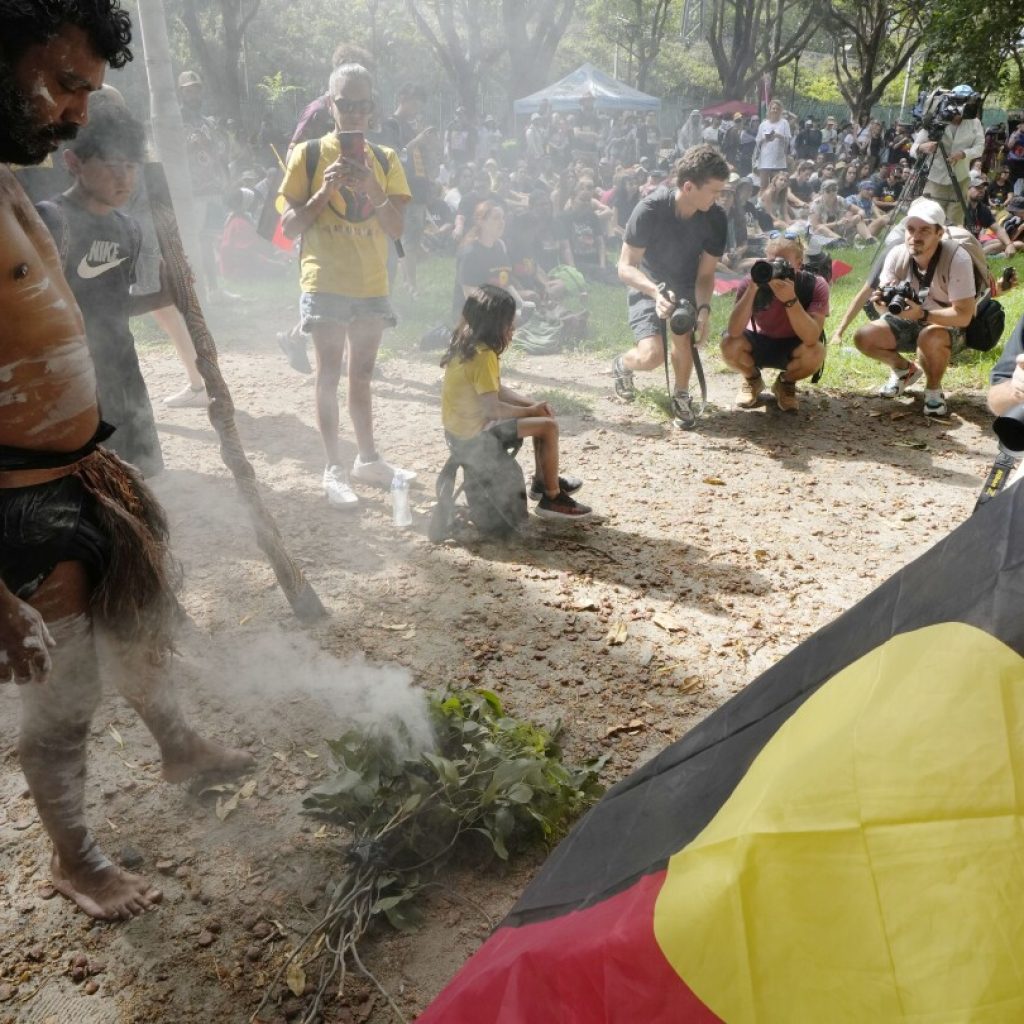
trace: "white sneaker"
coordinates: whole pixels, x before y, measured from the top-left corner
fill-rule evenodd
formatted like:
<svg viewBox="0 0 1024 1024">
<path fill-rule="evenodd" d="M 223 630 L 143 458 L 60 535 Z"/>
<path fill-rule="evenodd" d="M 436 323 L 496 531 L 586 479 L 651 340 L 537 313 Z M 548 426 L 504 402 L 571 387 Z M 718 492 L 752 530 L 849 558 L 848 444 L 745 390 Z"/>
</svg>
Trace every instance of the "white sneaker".
<svg viewBox="0 0 1024 1024">
<path fill-rule="evenodd" d="M 171 408 L 206 407 L 209 403 L 209 398 L 205 386 L 201 385 L 198 389 L 193 389 L 191 385 L 187 385 L 182 390 L 164 399 L 162 403 Z"/>
<path fill-rule="evenodd" d="M 890 376 L 886 383 L 878 390 L 879 397 L 888 398 L 894 398 L 902 396 L 922 375 L 922 369 L 911 360 L 908 366 L 904 371 L 891 370 Z"/>
<path fill-rule="evenodd" d="M 417 474 L 415 472 L 393 467 L 380 458 L 373 461 L 365 462 L 357 455 L 350 474 L 350 478 L 359 482 L 384 488 L 389 488 L 395 476 L 399 475 L 408 481 L 414 480 Z"/>
<path fill-rule="evenodd" d="M 334 465 L 326 468 L 323 477 L 323 486 L 329 505 L 336 508 L 350 510 L 359 504 L 359 499 L 350 486 L 343 469 L 339 466 Z"/>
<path fill-rule="evenodd" d="M 948 408 L 946 403 L 944 394 L 940 391 L 926 391 L 923 412 L 926 417 L 944 417 L 948 415 Z"/>
</svg>

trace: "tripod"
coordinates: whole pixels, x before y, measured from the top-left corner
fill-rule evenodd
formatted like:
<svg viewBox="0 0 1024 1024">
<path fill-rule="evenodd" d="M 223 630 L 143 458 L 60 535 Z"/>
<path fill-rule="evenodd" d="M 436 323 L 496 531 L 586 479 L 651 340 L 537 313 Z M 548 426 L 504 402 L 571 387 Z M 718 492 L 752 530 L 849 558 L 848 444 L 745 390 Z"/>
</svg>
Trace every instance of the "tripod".
<svg viewBox="0 0 1024 1024">
<path fill-rule="evenodd" d="M 967 203 L 951 165 L 943 140 L 940 138 L 936 140 L 936 147 L 932 154 L 919 154 L 910 177 L 904 185 L 897 202 L 892 209 L 879 243 L 879 251 L 885 245 L 885 241 L 893 227 L 901 218 L 912 201 L 923 193 L 936 157 L 940 155 L 953 188 L 954 194 L 966 221 L 968 210 Z M 939 203 L 945 209 L 947 201 Z"/>
</svg>

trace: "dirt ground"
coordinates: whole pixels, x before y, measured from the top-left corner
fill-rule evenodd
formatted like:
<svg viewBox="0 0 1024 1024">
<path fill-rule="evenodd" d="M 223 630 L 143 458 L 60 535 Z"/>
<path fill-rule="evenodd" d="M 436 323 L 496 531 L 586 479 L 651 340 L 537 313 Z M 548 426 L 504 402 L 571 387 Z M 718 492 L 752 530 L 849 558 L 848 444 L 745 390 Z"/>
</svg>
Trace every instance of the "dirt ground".
<svg viewBox="0 0 1024 1024">
<path fill-rule="evenodd" d="M 295 934 L 307 927 L 344 837 L 300 815 L 302 795 L 329 769 L 325 740 L 338 735 L 353 715 L 417 715 L 417 689 L 486 685 L 517 715 L 543 722 L 564 719 L 571 759 L 611 752 L 606 781 L 615 781 L 684 733 L 784 654 L 944 535 L 969 514 L 993 449 L 982 394 L 954 394 L 948 422 L 925 422 L 919 406 L 805 387 L 799 415 L 730 409 L 736 378 L 712 372 L 713 407 L 694 433 L 681 433 L 645 405 L 627 407 L 610 400 L 607 360 L 578 355 L 510 358 L 504 379 L 521 390 L 554 389 L 572 397 L 575 414 L 563 419 L 563 466 L 587 479 L 582 497 L 603 515 L 598 523 L 572 528 L 534 523 L 519 542 L 430 545 L 424 534 L 435 476 L 444 461 L 436 355 L 384 361 L 375 389 L 381 452 L 417 472 L 412 530 L 392 526 L 388 494 L 368 491 L 355 517 L 328 509 L 319 486 L 322 467 L 310 381 L 289 369 L 268 334 L 229 332 L 221 363 L 237 403 L 239 428 L 273 514 L 331 614 L 314 629 L 299 628 L 259 551 L 203 410 L 157 410 L 168 470 L 155 484 L 172 518 L 175 549 L 187 572 L 182 599 L 191 618 L 175 666 L 187 712 L 212 736 L 247 747 L 259 758 L 249 796 L 224 816 L 225 794 L 163 784 L 152 739 L 115 692 L 108 694 L 95 720 L 90 751 L 87 812 L 107 851 L 158 881 L 166 896 L 161 909 L 125 925 L 93 924 L 48 886 L 48 848 L 15 758 L 17 699 L 13 686 L 0 691 L 0 1023 L 246 1022 Z M 428 901 L 425 926 L 408 936 L 380 930 L 366 941 L 367 962 L 410 1019 L 424 1007 L 509 908 L 542 857 L 506 870 L 491 862 L 460 874 Z M 376 1024 L 390 1018 L 382 998 L 359 979 L 325 1020 Z M 146 349 L 143 367 L 155 397 L 178 389 L 181 373 L 168 349 Z M 285 998 L 267 1019 L 290 1020 L 298 1004 Z"/>
</svg>

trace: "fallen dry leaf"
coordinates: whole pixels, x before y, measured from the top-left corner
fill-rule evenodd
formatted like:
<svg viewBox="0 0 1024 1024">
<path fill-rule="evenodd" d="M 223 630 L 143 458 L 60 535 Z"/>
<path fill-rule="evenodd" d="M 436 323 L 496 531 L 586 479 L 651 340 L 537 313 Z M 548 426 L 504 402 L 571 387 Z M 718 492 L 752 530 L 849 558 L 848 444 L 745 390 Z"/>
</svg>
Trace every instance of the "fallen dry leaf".
<svg viewBox="0 0 1024 1024">
<path fill-rule="evenodd" d="M 239 799 L 248 799 L 252 797 L 256 790 L 257 786 L 257 779 L 251 779 L 241 787 L 238 793 Z"/>
<path fill-rule="evenodd" d="M 645 728 L 645 722 L 641 719 L 632 719 L 629 723 L 613 725 L 606 728 L 605 737 L 606 738 L 622 734 L 635 734 Z"/>
<path fill-rule="evenodd" d="M 708 476 L 703 479 L 704 483 L 715 486 L 725 486 L 725 481 L 720 478 L 716 476 Z"/>
<path fill-rule="evenodd" d="M 659 612 L 654 614 L 651 621 L 656 625 L 669 632 L 676 632 L 685 630 L 685 626 L 680 622 L 665 613 Z"/>
<path fill-rule="evenodd" d="M 625 622 L 621 621 L 617 621 L 612 623 L 604 640 L 610 645 L 620 645 L 624 643 L 628 635 L 628 628 Z"/>
<path fill-rule="evenodd" d="M 304 753 L 306 757 L 312 760 L 318 759 L 320 755 L 317 753 L 308 749 L 304 749 L 303 753 Z"/>
<path fill-rule="evenodd" d="M 706 684 L 699 676 L 686 676 L 678 688 L 680 692 L 685 694 L 694 693 L 704 689 Z"/>
<path fill-rule="evenodd" d="M 218 819 L 222 822 L 238 807 L 239 798 L 241 793 L 237 792 L 226 799 L 218 797 L 215 808 L 215 813 Z"/>
<path fill-rule="evenodd" d="M 387 624 L 382 623 L 380 628 L 390 631 L 401 631 L 409 629 L 409 623 Z"/>
<path fill-rule="evenodd" d="M 301 965 L 297 961 L 293 961 L 289 966 L 286 973 L 286 980 L 288 987 L 296 997 L 300 997 L 304 994 L 306 986 L 306 975 L 304 970 Z"/>
<path fill-rule="evenodd" d="M 114 726 L 113 724 L 108 724 L 108 730 L 119 747 L 123 749 L 124 747 L 124 742 L 118 730 Z"/>
</svg>

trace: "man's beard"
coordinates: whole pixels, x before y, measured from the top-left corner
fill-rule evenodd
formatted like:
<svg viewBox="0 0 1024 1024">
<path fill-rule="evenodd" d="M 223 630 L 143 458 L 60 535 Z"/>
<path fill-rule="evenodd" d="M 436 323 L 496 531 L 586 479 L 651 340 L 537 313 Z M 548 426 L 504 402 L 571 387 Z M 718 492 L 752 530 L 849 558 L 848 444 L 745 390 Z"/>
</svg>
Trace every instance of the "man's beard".
<svg viewBox="0 0 1024 1024">
<path fill-rule="evenodd" d="M 74 139 L 79 127 L 73 124 L 39 125 L 32 101 L 17 85 L 10 65 L 0 57 L 0 162 L 13 163 L 26 166 L 39 164 L 56 149 L 59 142 Z"/>
</svg>

